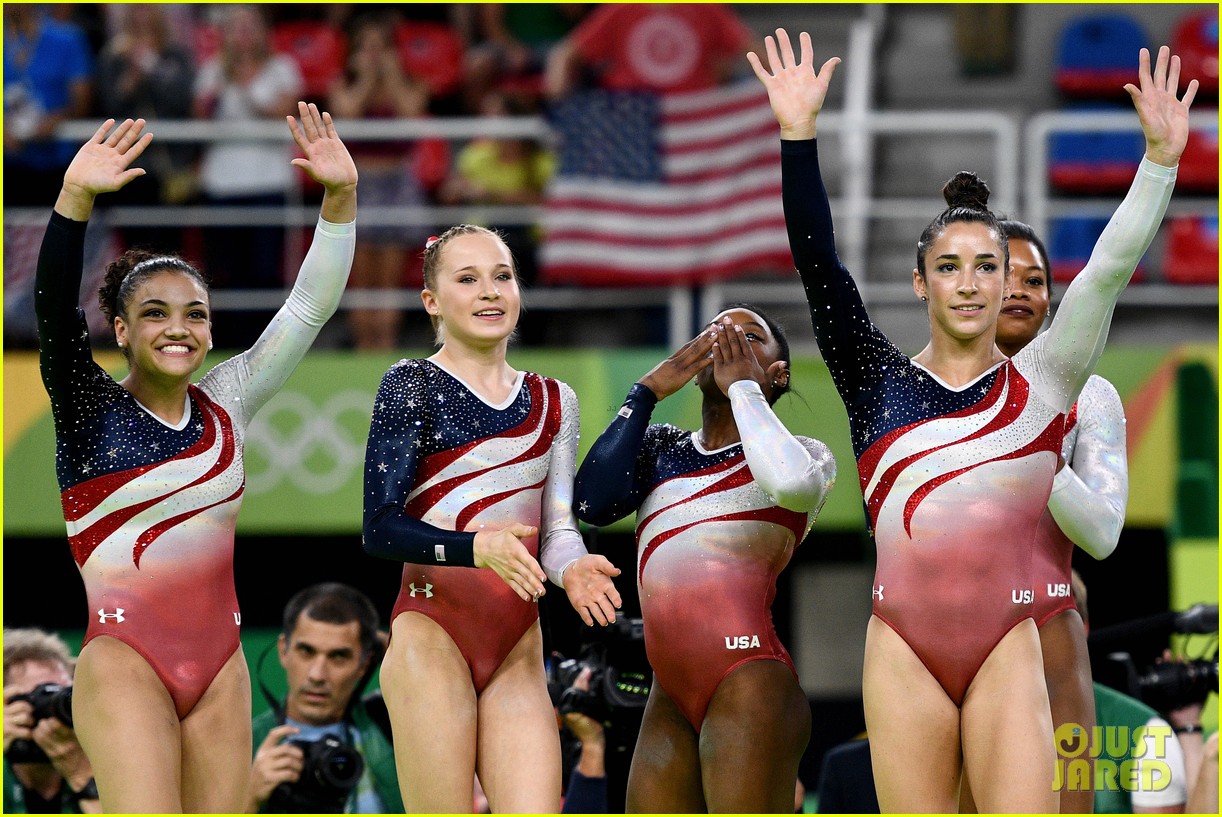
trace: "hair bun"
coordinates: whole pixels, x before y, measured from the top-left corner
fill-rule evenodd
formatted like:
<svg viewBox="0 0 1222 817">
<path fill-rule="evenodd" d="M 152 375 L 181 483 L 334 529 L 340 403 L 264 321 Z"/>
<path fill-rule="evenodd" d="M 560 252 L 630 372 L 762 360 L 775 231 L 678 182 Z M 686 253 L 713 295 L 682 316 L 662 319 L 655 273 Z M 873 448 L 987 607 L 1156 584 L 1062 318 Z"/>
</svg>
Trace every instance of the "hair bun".
<svg viewBox="0 0 1222 817">
<path fill-rule="evenodd" d="M 973 173 L 966 171 L 959 171 L 943 187 L 943 196 L 949 208 L 968 208 L 987 212 L 990 190 L 987 184 Z"/>
</svg>

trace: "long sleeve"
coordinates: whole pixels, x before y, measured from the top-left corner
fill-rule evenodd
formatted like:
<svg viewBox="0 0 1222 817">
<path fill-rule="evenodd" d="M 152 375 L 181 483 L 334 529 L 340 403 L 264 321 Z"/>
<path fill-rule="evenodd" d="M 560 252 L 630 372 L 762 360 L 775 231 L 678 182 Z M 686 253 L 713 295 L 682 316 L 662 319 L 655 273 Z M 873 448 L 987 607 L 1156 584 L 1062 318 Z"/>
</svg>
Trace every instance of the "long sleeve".
<svg viewBox="0 0 1222 817">
<path fill-rule="evenodd" d="M 311 245 L 287 300 L 252 347 L 214 370 L 217 378 L 226 377 L 231 383 L 246 423 L 280 389 L 306 354 L 324 324 L 337 310 L 348 279 L 355 247 L 355 222 L 336 224 L 320 218 Z"/>
<path fill-rule="evenodd" d="M 1177 169 L 1158 165 L 1143 158 L 1131 187 L 1096 243 L 1086 267 L 1070 284 L 1049 328 L 1015 357 L 1016 362 L 1049 402 L 1066 412 L 1079 395 L 1103 350 L 1115 305 L 1158 229 L 1173 190 Z"/>
<path fill-rule="evenodd" d="M 64 416 L 75 388 L 91 370 L 102 371 L 93 363 L 84 314 L 78 305 L 83 266 L 84 245 L 87 222 L 77 222 L 53 211 L 44 236 L 37 263 L 34 300 L 39 336 L 40 368 L 44 384 L 51 398 L 53 412 L 57 423 L 71 418 Z"/>
<path fill-rule="evenodd" d="M 854 281 L 837 255 L 830 204 L 820 172 L 816 140 L 782 140 L 782 197 L 791 252 L 804 287 L 817 343 L 843 401 L 851 406 L 857 402 L 868 384 L 878 379 L 886 366 L 907 359 L 871 321 Z"/>
<path fill-rule="evenodd" d="M 416 473 L 419 447 L 423 437 L 431 432 L 431 423 L 415 399 L 426 387 L 412 381 L 418 374 L 413 366 L 401 364 L 391 368 L 383 378 L 375 400 L 365 460 L 363 541 L 366 552 L 379 557 L 416 564 L 474 566 L 474 533 L 446 530 L 417 519 L 407 513 L 406 506 Z"/>
<path fill-rule="evenodd" d="M 591 448 L 577 473 L 574 495 L 575 507 L 579 518 L 596 526 L 607 525 L 635 511 L 644 498 L 647 485 L 639 478 L 638 461 L 652 412 L 657 403 L 656 395 L 646 386 L 638 383 L 632 386 L 625 401 L 611 422 Z"/>
<path fill-rule="evenodd" d="M 1091 376 L 1077 404 L 1077 426 L 1070 451 L 1065 452 L 1066 464 L 1054 480 L 1048 508 L 1058 525 L 1068 538 L 1096 559 L 1106 558 L 1115 548 L 1124 522 L 1128 491 L 1125 417 L 1121 400 L 1114 387 L 1102 377 Z"/>
<path fill-rule="evenodd" d="M 553 442 L 547 476 L 542 496 L 539 561 L 550 580 L 562 588 L 564 569 L 588 552 L 578 529 L 573 510 L 574 486 L 577 450 L 579 439 L 579 409 L 577 396 L 569 385 L 561 383 L 560 387 L 561 397 L 561 429 Z"/>
<path fill-rule="evenodd" d="M 735 420 L 741 435 L 744 453 L 753 478 L 763 491 L 780 506 L 792 511 L 809 512 L 821 507 L 836 478 L 836 463 L 829 449 L 821 442 L 810 440 L 812 451 L 788 431 L 769 405 L 758 383 L 751 380 L 742 380 L 731 384 L 728 391 Z"/>
</svg>

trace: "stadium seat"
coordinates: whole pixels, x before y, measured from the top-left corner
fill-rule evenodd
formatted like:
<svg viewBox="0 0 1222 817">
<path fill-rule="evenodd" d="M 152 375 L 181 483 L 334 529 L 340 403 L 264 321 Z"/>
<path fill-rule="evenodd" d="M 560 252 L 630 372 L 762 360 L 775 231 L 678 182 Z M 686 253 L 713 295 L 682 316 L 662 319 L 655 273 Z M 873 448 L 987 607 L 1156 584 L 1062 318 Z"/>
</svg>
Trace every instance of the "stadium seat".
<svg viewBox="0 0 1222 817">
<path fill-rule="evenodd" d="M 1073 279 L 1085 266 L 1098 239 L 1108 222 L 1108 218 L 1084 217 L 1066 217 L 1053 220 L 1048 248 L 1055 283 L 1064 285 Z M 1137 283 L 1145 278 L 1144 258 L 1138 265 L 1132 280 Z"/>
<path fill-rule="evenodd" d="M 1066 97 L 1079 98 L 1108 98 L 1127 99 L 1124 84 L 1135 80 L 1137 73 L 1136 59 L 1140 48 L 1148 46 L 1149 40 L 1141 24 L 1126 14 L 1092 14 L 1071 20 L 1062 31 L 1055 63 L 1055 84 Z"/>
<path fill-rule="evenodd" d="M 305 83 L 305 95 L 315 101 L 321 101 L 328 93 L 331 83 L 343 72 L 347 55 L 347 44 L 345 35 L 333 26 L 324 22 L 303 20 L 277 23 L 271 31 L 272 47 L 276 52 L 290 56 L 297 62 Z"/>
<path fill-rule="evenodd" d="M 1074 132 L 1070 133 L 1055 133 L 1050 136 L 1049 153 L 1049 180 L 1054 188 L 1062 192 L 1091 195 L 1097 195 L 1127 191 L 1144 151 L 1144 136 L 1139 132 Z"/>
<path fill-rule="evenodd" d="M 1188 79 L 1195 78 L 1200 84 L 1200 94 L 1216 96 L 1218 91 L 1219 69 L 1218 13 L 1216 9 L 1187 13 L 1176 25 L 1171 36 L 1170 46 L 1173 52 L 1181 57 L 1182 70 L 1181 76 Z"/>
<path fill-rule="evenodd" d="M 1181 157 L 1177 178 L 1177 189 L 1192 192 L 1216 193 L 1218 186 L 1218 175 L 1219 159 L 1217 131 L 1199 131 L 1195 130 L 1191 132 L 1185 151 Z"/>
<path fill-rule="evenodd" d="M 1168 283 L 1217 285 L 1219 256 L 1218 243 L 1218 218 L 1177 217 L 1169 220 L 1168 235 L 1162 268 L 1164 278 Z"/>
<path fill-rule="evenodd" d="M 403 68 L 410 75 L 423 81 L 434 97 L 444 97 L 458 90 L 463 78 L 464 45 L 456 32 L 446 24 L 415 21 L 406 21 L 395 25 L 395 42 Z"/>
</svg>

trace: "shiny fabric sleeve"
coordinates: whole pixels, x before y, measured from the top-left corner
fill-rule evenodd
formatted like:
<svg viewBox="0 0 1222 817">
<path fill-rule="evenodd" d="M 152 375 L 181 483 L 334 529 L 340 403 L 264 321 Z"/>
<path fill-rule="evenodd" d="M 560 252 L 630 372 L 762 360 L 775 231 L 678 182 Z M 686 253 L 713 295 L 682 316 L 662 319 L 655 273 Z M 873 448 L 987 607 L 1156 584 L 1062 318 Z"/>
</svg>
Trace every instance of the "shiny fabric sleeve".
<svg viewBox="0 0 1222 817">
<path fill-rule="evenodd" d="M 37 263 L 34 301 L 38 328 L 41 377 L 51 399 L 53 416 L 57 424 L 71 420 L 73 391 L 87 377 L 96 375 L 102 371 L 93 361 L 84 314 L 78 305 L 83 268 L 84 245 L 87 222 L 77 222 L 53 212 L 44 235 Z"/>
<path fill-rule="evenodd" d="M 365 460 L 363 542 L 364 549 L 371 555 L 413 564 L 474 566 L 473 548 L 475 533 L 445 530 L 410 516 L 405 508 L 416 475 L 418 443 L 429 430 L 427 419 L 410 395 L 420 392 L 422 387 L 411 388 L 407 381 L 414 368 L 400 364 L 390 369 L 384 377 L 375 399 Z"/>
<path fill-rule="evenodd" d="M 885 365 L 907 359 L 871 321 L 854 281 L 837 254 L 829 199 L 820 172 L 816 140 L 782 140 L 782 195 L 787 231 L 792 254 L 805 291 L 817 343 L 843 401 L 851 406 L 861 399 L 868 386 L 879 379 Z"/>
<path fill-rule="evenodd" d="M 728 390 L 734 417 L 741 434 L 744 453 L 754 479 L 761 489 L 781 507 L 798 512 L 810 512 L 820 509 L 836 479 L 836 462 L 824 443 L 811 440 L 811 449 L 789 432 L 768 404 L 759 384 L 751 380 L 741 380 L 731 384 Z"/>
<path fill-rule="evenodd" d="M 563 587 L 563 572 L 572 562 L 588 553 L 579 531 L 573 509 L 575 471 L 580 428 L 578 399 L 574 391 L 566 384 L 560 383 L 561 426 L 552 446 L 547 477 L 542 495 L 539 562 L 550 580 L 558 586 Z"/>
<path fill-rule="evenodd" d="M 574 495 L 575 506 L 578 517 L 587 523 L 598 526 L 607 525 L 635 511 L 644 499 L 649 487 L 640 477 L 638 462 L 653 409 L 657 403 L 656 395 L 646 386 L 639 383 L 632 385 L 625 401 L 611 422 L 591 448 L 577 473 Z"/>
<path fill-rule="evenodd" d="M 1128 489 L 1125 415 L 1120 397 L 1113 385 L 1099 376 L 1091 376 L 1077 404 L 1077 425 L 1072 451 L 1065 452 L 1066 466 L 1056 475 L 1048 505 L 1051 515 L 1068 538 L 1096 559 L 1103 559 L 1115 549 L 1124 523 Z"/>
<path fill-rule="evenodd" d="M 1051 405 L 1065 412 L 1075 402 L 1096 364 L 1105 344 L 1115 304 L 1157 231 L 1173 190 L 1177 169 L 1161 166 L 1143 158 L 1128 193 L 1108 223 L 1093 249 L 1087 265 L 1069 285 L 1049 329 L 1034 340 L 1015 357 L 1016 364 Z"/>
<path fill-rule="evenodd" d="M 320 218 L 311 245 L 287 300 L 252 347 L 245 352 L 216 367 L 214 380 L 227 379 L 232 386 L 231 391 L 246 423 L 280 389 L 306 354 L 322 327 L 338 308 L 350 271 L 355 245 L 355 222 L 336 224 Z"/>
</svg>

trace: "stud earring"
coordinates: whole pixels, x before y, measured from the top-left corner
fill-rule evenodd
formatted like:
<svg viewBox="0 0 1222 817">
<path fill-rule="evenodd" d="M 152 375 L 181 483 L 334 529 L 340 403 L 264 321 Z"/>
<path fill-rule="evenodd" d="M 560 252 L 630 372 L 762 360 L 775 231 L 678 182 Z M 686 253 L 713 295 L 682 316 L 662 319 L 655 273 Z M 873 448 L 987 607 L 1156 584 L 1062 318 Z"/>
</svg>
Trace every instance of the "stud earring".
<svg viewBox="0 0 1222 817">
<path fill-rule="evenodd" d="M 922 302 L 926 302 L 928 300 L 927 296 L 924 296 L 924 295 L 920 297 L 920 299 Z"/>
<path fill-rule="evenodd" d="M 207 348 L 210 350 L 213 349 L 213 341 L 210 339 L 208 342 Z"/>
</svg>

